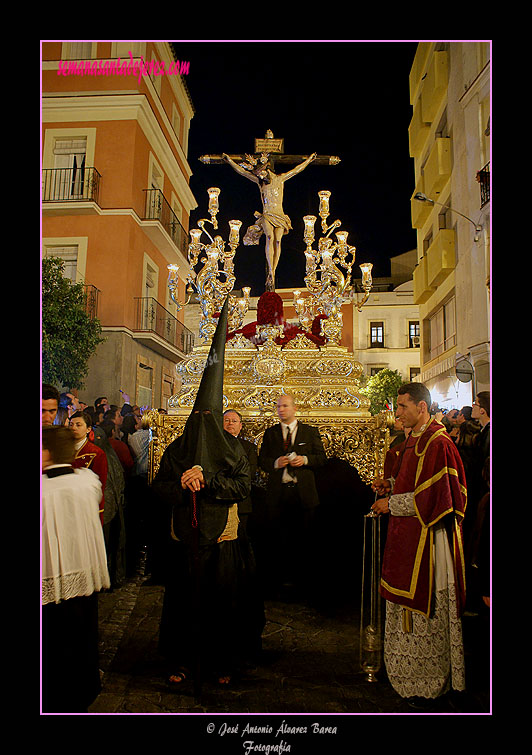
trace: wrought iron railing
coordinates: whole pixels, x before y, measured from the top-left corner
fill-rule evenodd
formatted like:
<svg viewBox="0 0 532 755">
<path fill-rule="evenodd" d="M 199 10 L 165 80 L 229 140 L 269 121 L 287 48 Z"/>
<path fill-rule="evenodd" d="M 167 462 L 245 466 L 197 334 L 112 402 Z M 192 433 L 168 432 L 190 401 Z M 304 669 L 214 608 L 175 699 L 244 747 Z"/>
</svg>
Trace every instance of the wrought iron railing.
<svg viewBox="0 0 532 755">
<path fill-rule="evenodd" d="M 477 174 L 477 179 L 480 185 L 480 195 L 481 203 L 480 208 L 482 209 L 490 200 L 490 163 L 489 163 L 481 169 Z"/>
<path fill-rule="evenodd" d="M 93 319 L 97 319 L 98 307 L 98 300 L 100 291 L 93 285 L 84 285 L 85 299 L 85 308 L 88 315 Z"/>
<path fill-rule="evenodd" d="M 181 251 L 187 250 L 189 240 L 188 235 L 170 206 L 160 189 L 144 189 L 147 195 L 145 220 L 158 220 Z"/>
<path fill-rule="evenodd" d="M 47 202 L 58 201 L 93 201 L 98 203 L 101 176 L 95 168 L 82 166 L 78 168 L 43 169 L 43 192 L 42 199 Z"/>
<path fill-rule="evenodd" d="M 161 305 L 154 297 L 140 297 L 135 299 L 136 303 L 136 331 L 146 331 L 155 333 L 182 352 L 186 354 L 190 353 L 194 346 L 194 334 Z"/>
</svg>

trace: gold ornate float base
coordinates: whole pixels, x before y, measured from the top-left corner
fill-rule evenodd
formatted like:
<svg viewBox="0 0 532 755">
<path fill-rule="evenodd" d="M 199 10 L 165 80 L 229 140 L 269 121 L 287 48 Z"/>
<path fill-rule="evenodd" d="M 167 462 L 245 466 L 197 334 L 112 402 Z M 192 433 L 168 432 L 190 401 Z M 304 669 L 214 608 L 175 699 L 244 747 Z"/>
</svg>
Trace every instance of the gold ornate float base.
<svg viewBox="0 0 532 755">
<path fill-rule="evenodd" d="M 299 419 L 319 429 L 327 456 L 343 459 L 356 468 L 362 480 L 368 484 L 382 472 L 389 441 L 389 428 L 393 423 L 393 413 L 384 412 L 372 417 L 369 412 L 369 400 L 359 392 L 359 379 L 363 368 L 348 350 L 335 344 L 319 347 L 301 334 L 283 347 L 274 342 L 281 329 L 276 326 L 265 326 L 262 330 L 265 343 L 257 347 L 240 335 L 227 342 L 224 366 L 224 409 L 236 409 L 243 417 L 243 436 L 260 447 L 265 430 L 278 422 L 275 403 L 281 394 L 288 393 L 294 396 Z M 209 344 L 199 346 L 177 367 L 182 383 L 181 390 L 169 400 L 167 416 L 152 410 L 149 415 L 152 440 L 150 447 L 150 482 L 157 472 L 164 449 L 181 433 L 192 408 L 209 351 Z"/>
</svg>

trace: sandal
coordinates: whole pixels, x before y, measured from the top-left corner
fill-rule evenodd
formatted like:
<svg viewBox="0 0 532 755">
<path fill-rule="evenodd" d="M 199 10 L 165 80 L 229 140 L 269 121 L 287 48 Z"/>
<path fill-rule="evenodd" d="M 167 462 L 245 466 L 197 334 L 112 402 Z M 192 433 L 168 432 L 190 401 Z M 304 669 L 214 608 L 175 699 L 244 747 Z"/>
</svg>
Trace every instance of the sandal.
<svg viewBox="0 0 532 755">
<path fill-rule="evenodd" d="M 168 686 L 172 687 L 176 687 L 181 685 L 187 680 L 187 676 L 188 672 L 184 669 L 178 669 L 175 673 L 171 674 L 167 677 L 167 682 Z"/>
</svg>

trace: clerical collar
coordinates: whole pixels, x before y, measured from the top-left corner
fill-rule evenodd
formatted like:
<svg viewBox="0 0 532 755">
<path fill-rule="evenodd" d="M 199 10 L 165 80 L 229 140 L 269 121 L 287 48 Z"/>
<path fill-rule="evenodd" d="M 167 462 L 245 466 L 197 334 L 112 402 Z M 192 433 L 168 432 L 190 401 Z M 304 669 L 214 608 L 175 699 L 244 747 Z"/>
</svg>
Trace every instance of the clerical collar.
<svg viewBox="0 0 532 755">
<path fill-rule="evenodd" d="M 73 467 L 69 464 L 53 464 L 43 470 L 43 474 L 50 478 L 52 478 L 63 475 L 67 474 L 74 473 Z"/>
</svg>

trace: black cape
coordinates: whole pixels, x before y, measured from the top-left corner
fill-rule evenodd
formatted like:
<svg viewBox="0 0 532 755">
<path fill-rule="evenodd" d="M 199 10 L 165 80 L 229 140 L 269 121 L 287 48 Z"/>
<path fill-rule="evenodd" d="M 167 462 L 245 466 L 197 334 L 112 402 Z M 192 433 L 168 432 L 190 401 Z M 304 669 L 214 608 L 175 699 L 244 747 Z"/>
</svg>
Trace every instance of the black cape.
<svg viewBox="0 0 532 755">
<path fill-rule="evenodd" d="M 248 459 L 240 443 L 219 425 L 214 414 L 198 411 L 189 417 L 182 435 L 170 444 L 163 455 L 159 469 L 152 487 L 164 506 L 174 537 L 191 545 L 196 521 L 199 535 L 199 546 L 215 543 L 227 525 L 229 507 L 250 495 L 251 483 Z M 191 492 L 183 489 L 180 481 L 183 473 L 197 464 L 203 468 L 205 487 L 197 493 L 195 512 Z"/>
</svg>

